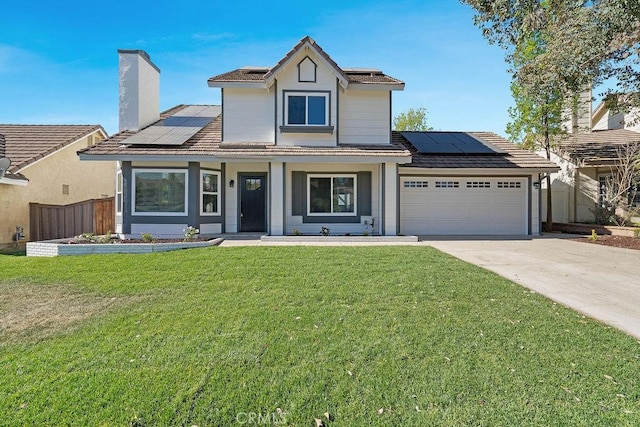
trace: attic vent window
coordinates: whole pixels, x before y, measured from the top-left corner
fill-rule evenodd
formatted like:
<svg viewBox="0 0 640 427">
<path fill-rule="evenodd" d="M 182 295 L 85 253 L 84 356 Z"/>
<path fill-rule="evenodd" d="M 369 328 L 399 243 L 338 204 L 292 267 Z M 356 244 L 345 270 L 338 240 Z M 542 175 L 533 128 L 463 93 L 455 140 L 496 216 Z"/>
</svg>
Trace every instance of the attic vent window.
<svg viewBox="0 0 640 427">
<path fill-rule="evenodd" d="M 62 194 L 65 195 L 69 195 L 69 185 L 65 184 L 63 184 L 62 187 Z"/>
<path fill-rule="evenodd" d="M 307 56 L 298 64 L 298 82 L 305 82 L 316 83 L 317 67 L 316 63 Z"/>
</svg>

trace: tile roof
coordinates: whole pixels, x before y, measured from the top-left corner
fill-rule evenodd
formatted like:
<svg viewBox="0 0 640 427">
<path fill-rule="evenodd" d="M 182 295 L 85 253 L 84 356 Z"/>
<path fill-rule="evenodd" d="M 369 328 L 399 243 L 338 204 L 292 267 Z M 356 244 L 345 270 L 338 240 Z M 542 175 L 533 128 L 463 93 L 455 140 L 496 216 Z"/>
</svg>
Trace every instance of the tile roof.
<svg viewBox="0 0 640 427">
<path fill-rule="evenodd" d="M 469 168 L 474 169 L 519 169 L 542 170 L 555 170 L 559 169 L 557 165 L 534 153 L 517 147 L 506 139 L 492 132 L 466 132 L 471 135 L 487 142 L 506 152 L 506 155 L 454 155 L 420 154 L 399 132 L 393 131 L 391 140 L 396 144 L 402 145 L 410 151 L 413 159 L 411 164 L 404 166 L 422 168 L 465 169 Z"/>
<path fill-rule="evenodd" d="M 0 158 L 5 157 L 5 151 L 6 141 L 4 135 L 0 134 Z"/>
<path fill-rule="evenodd" d="M 107 135 L 101 125 L 26 125 L 0 124 L 0 132 L 5 138 L 5 154 L 12 162 L 9 172 L 14 173 L 42 158 L 98 130 Z"/>
<path fill-rule="evenodd" d="M 628 144 L 640 144 L 640 133 L 623 129 L 618 129 L 614 130 L 609 130 L 595 131 L 588 133 L 581 133 L 564 136 L 556 142 L 556 147 L 554 151 L 571 159 L 583 165 L 589 165 L 594 166 L 600 164 L 605 164 L 610 163 L 619 157 L 619 150 Z"/>
<path fill-rule="evenodd" d="M 221 116 L 219 116 L 183 144 L 179 146 L 168 146 L 122 145 L 124 140 L 135 133 L 131 131 L 121 132 L 93 146 L 79 151 L 84 158 L 105 156 L 126 158 L 139 156 L 150 157 L 183 157 L 187 159 L 199 157 L 240 158 L 269 158 L 279 156 L 305 157 L 309 156 L 362 157 L 387 157 L 408 158 L 409 154 L 407 150 L 401 146 L 373 144 L 369 145 L 342 145 L 335 147 L 319 147 L 285 146 L 265 143 L 231 142 L 221 142 Z M 187 107 L 186 105 L 180 105 L 164 112 L 160 115 L 160 121 Z"/>
<path fill-rule="evenodd" d="M 239 82 L 256 83 L 265 83 L 272 75 L 276 71 L 296 54 L 301 47 L 308 43 L 313 46 L 320 55 L 347 81 L 351 83 L 370 84 L 380 84 L 405 85 L 402 81 L 386 75 L 379 70 L 372 70 L 366 73 L 362 70 L 352 69 L 342 69 L 335 62 L 311 37 L 306 36 L 297 43 L 277 64 L 272 67 L 246 67 L 234 70 L 212 77 L 208 79 L 209 84 L 218 82 L 235 83 Z"/>
</svg>

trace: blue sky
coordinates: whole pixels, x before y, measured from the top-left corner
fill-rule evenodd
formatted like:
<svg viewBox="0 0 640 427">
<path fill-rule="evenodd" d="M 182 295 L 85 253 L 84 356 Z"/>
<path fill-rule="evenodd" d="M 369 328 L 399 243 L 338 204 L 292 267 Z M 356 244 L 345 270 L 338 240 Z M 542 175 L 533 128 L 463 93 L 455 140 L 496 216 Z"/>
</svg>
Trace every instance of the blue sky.
<svg viewBox="0 0 640 427">
<path fill-rule="evenodd" d="M 207 88 L 207 78 L 246 65 L 273 65 L 304 36 L 309 35 L 342 67 L 376 67 L 406 83 L 404 92 L 394 92 L 393 109 L 395 115 L 412 107 L 426 107 L 430 125 L 439 130 L 492 131 L 502 134 L 509 119 L 507 111 L 512 102 L 509 89 L 510 78 L 502 49 L 487 43 L 473 23 L 473 10 L 455 0 L 419 0 L 387 2 L 325 0 L 321 2 L 251 1 L 238 2 L 217 0 L 181 2 L 158 0 L 91 2 L 74 0 L 62 2 L 24 0 L 3 5 L 3 18 L 0 24 L 0 123 L 59 124 L 102 124 L 110 134 L 117 132 L 118 102 L 117 49 L 144 49 L 161 71 L 161 110 L 183 103 L 215 104 L 220 102 L 219 89 Z"/>
</svg>

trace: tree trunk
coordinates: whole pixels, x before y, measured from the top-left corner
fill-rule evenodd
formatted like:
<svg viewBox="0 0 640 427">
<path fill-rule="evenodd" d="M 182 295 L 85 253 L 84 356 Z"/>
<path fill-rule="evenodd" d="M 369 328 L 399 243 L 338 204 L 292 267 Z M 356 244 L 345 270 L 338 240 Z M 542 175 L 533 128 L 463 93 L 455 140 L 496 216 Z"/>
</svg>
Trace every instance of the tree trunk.
<svg viewBox="0 0 640 427">
<path fill-rule="evenodd" d="M 546 189 L 547 187 L 546 198 L 547 206 L 546 219 L 544 231 L 547 232 L 553 232 L 552 203 L 552 198 L 551 177 L 549 171 L 546 176 Z M 546 156 L 547 160 L 551 161 L 550 137 L 548 131 L 545 131 L 545 146 Z"/>
</svg>

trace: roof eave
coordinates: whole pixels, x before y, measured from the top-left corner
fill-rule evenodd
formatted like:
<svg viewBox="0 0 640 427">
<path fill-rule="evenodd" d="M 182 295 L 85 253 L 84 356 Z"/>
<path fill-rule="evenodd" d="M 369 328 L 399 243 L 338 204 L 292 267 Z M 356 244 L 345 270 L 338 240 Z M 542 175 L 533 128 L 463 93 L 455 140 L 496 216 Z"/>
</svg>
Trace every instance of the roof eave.
<svg viewBox="0 0 640 427">
<path fill-rule="evenodd" d="M 214 88 L 260 88 L 260 89 L 268 87 L 266 81 L 216 81 L 208 80 L 208 86 Z"/>
<path fill-rule="evenodd" d="M 6 175 L 4 177 L 0 178 L 0 184 L 12 185 L 21 186 L 27 186 L 29 181 L 28 179 L 20 177 L 13 177 Z"/>
<path fill-rule="evenodd" d="M 276 155 L 268 153 L 260 154 L 248 154 L 240 152 L 231 152 L 213 155 L 207 154 L 169 155 L 137 154 L 128 155 L 118 154 L 104 154 L 96 155 L 79 153 L 80 160 L 89 161 L 134 161 L 157 162 L 170 162 L 174 161 L 191 162 L 213 162 L 217 161 L 224 162 L 260 161 L 295 162 L 326 162 L 330 160 L 333 163 L 388 163 L 407 164 L 411 162 L 411 154 L 400 153 L 393 155 L 315 155 L 311 154 L 303 155 Z"/>
<path fill-rule="evenodd" d="M 378 90 L 399 91 L 403 91 L 405 87 L 405 83 L 368 83 L 354 82 L 350 82 L 347 89 L 352 90 Z"/>
</svg>

